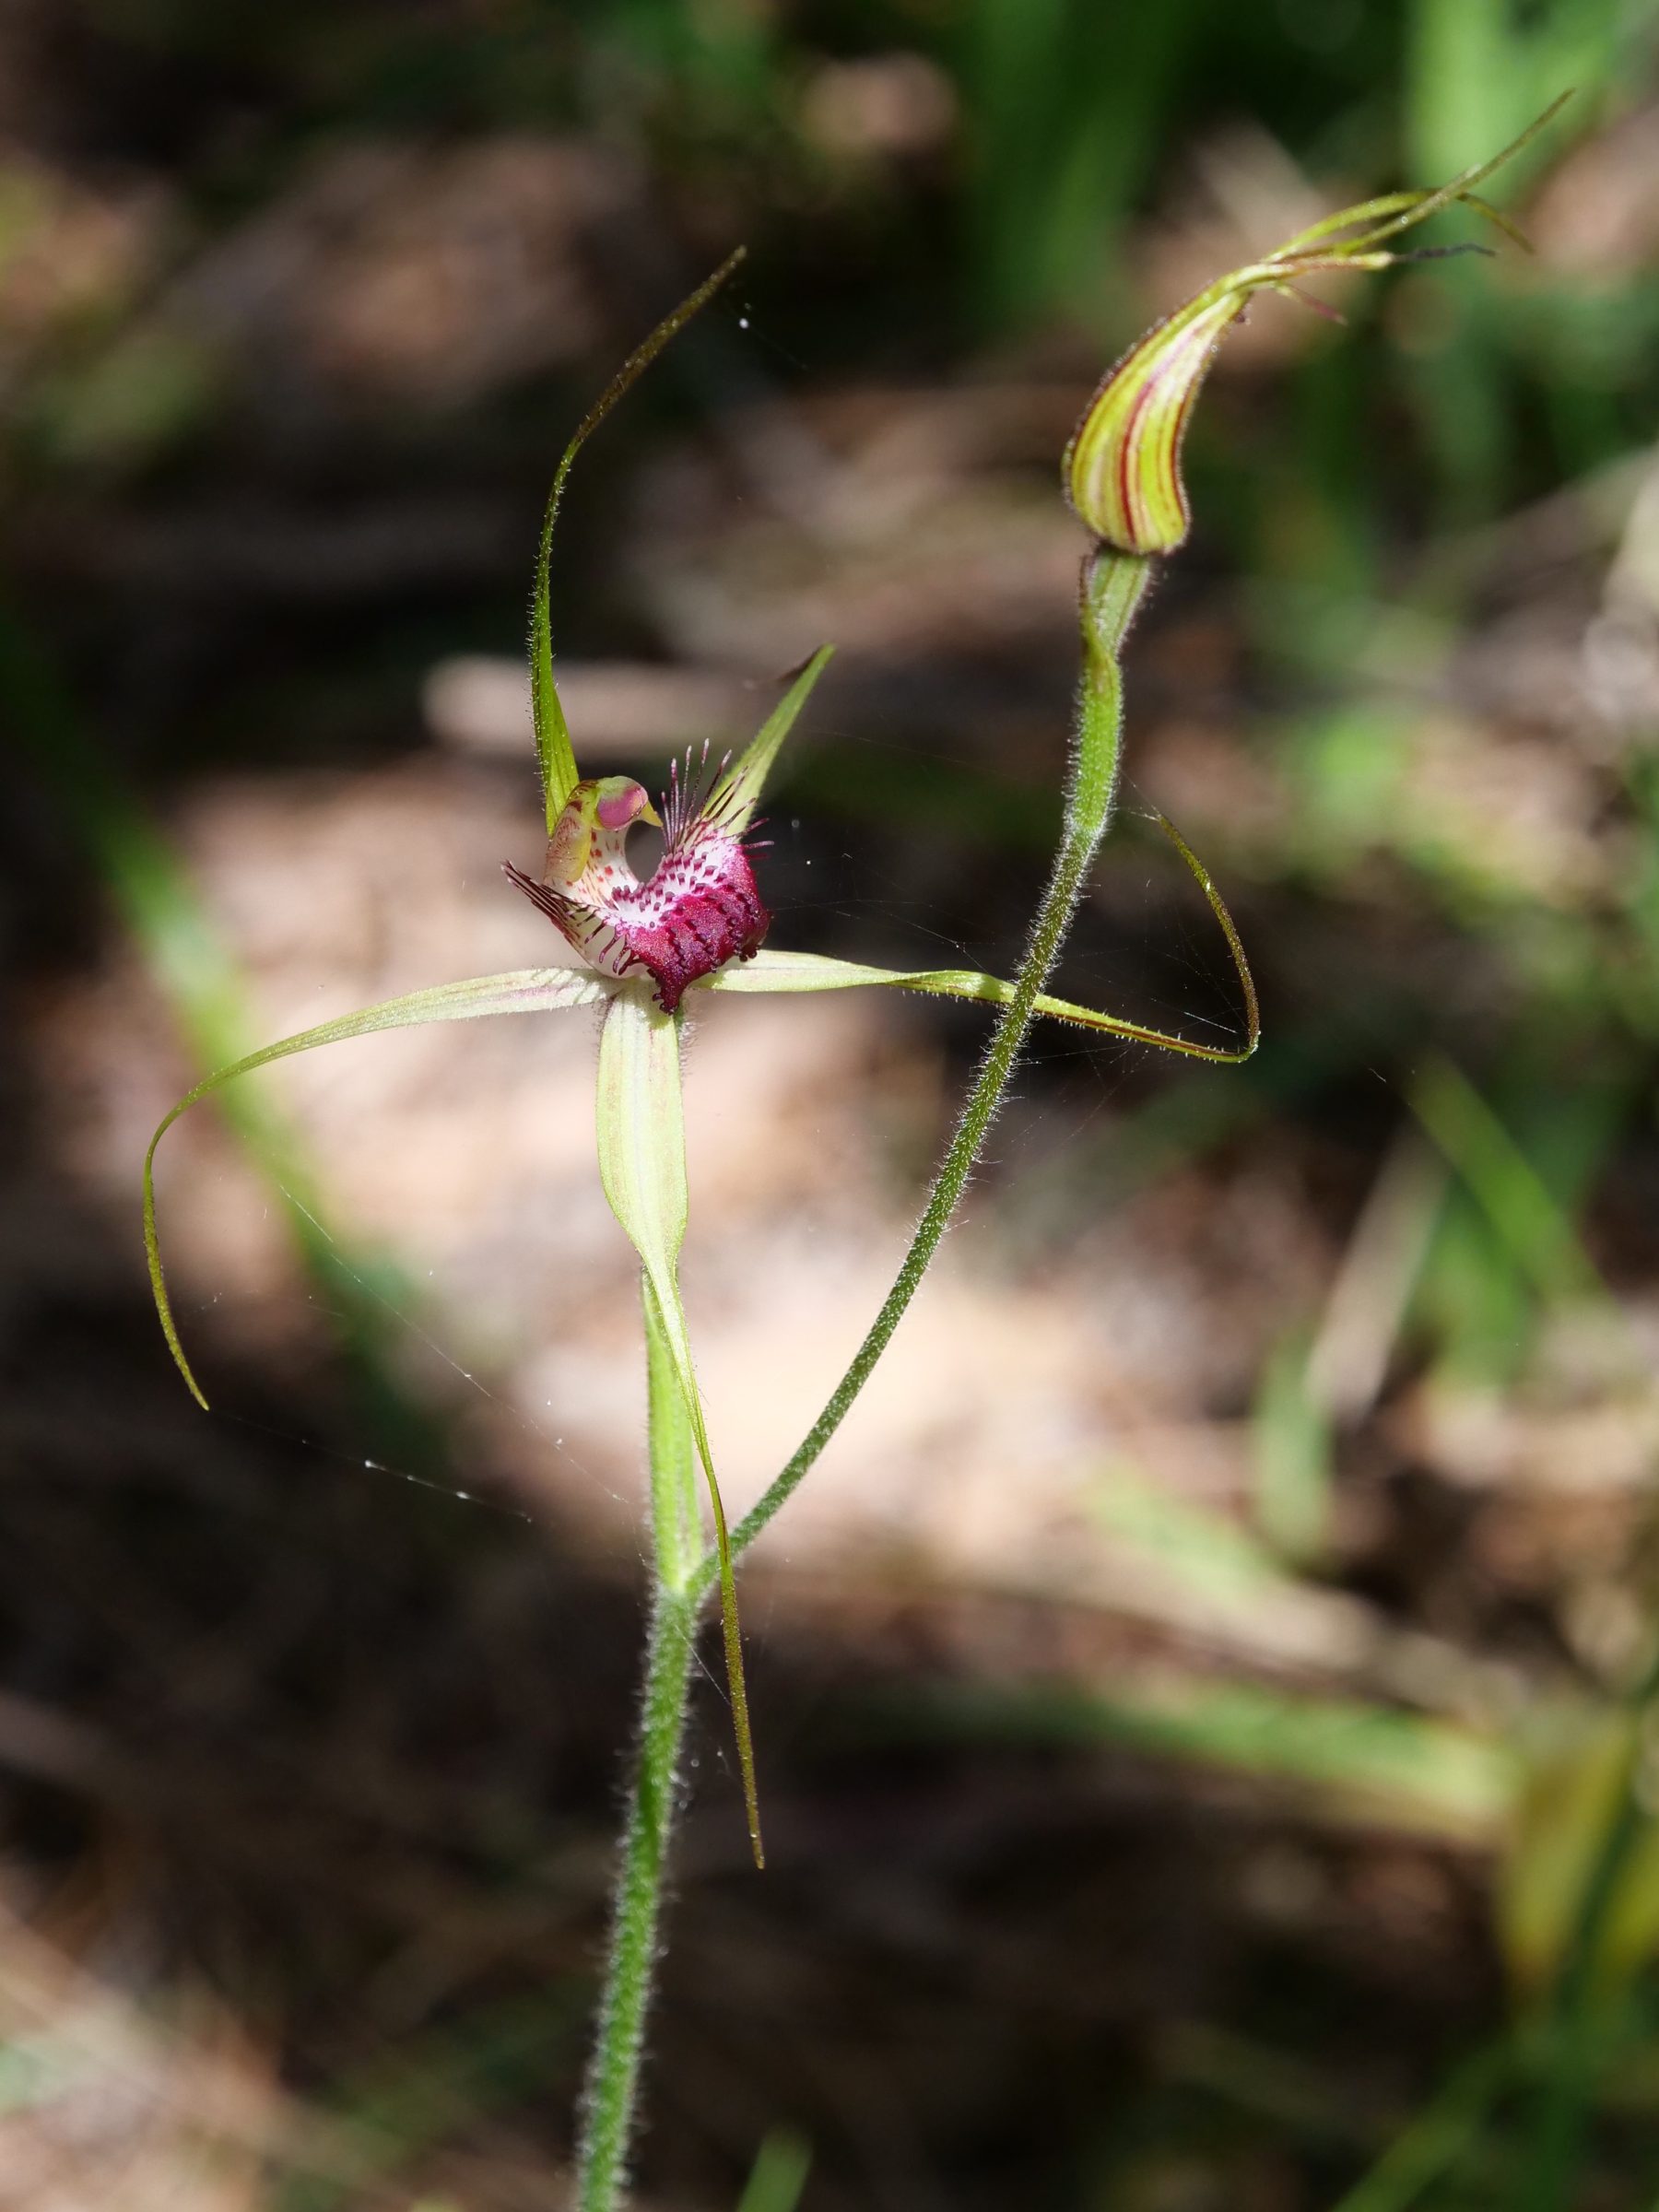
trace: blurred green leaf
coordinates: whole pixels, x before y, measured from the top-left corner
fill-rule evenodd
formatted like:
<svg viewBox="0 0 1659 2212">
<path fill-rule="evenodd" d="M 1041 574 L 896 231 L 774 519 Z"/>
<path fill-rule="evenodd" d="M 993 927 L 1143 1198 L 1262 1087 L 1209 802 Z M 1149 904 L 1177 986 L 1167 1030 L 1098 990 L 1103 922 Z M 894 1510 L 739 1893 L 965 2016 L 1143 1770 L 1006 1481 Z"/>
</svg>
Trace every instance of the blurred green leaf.
<svg viewBox="0 0 1659 2212">
<path fill-rule="evenodd" d="M 178 856 L 106 757 L 87 739 L 53 667 L 17 618 L 0 606 L 0 704 L 32 771 L 86 853 L 92 876 L 110 900 L 194 1059 L 208 1067 L 239 1060 L 249 1048 L 249 993 Z M 391 1259 L 342 1245 L 325 1227 L 326 1210 L 295 1134 L 272 1101 L 254 1088 L 235 1087 L 219 1101 L 219 1111 L 283 1205 L 297 1251 L 325 1294 L 317 1303 L 335 1320 L 339 1339 L 389 1440 L 412 1466 L 436 1471 L 441 1451 L 430 1419 L 395 1380 L 388 1355 L 389 1323 L 408 1310 L 416 1293 Z"/>
<path fill-rule="evenodd" d="M 1309 1384 L 1307 1336 L 1300 1332 L 1283 1340 L 1266 1359 L 1258 1386 L 1253 1419 L 1253 1502 L 1256 1524 L 1277 1552 L 1288 1560 L 1301 1565 L 1317 1559 L 1327 1547 L 1331 1523 L 1332 1427 L 1328 1414 Z"/>
<path fill-rule="evenodd" d="M 1208 12 L 1201 0 L 1166 0 L 1157 7 L 1106 7 L 1080 0 L 971 0 L 962 34 L 962 76 L 973 166 L 968 205 L 969 266 L 982 319 L 994 325 L 1023 324 L 1060 309 L 1076 320 L 1095 320 L 1107 283 L 1120 273 L 1123 223 L 1159 147 L 1181 63 Z M 1119 307 L 1112 319 L 1132 328 Z"/>
<path fill-rule="evenodd" d="M 932 1730 L 993 1740 L 1062 1745 L 1097 1741 L 1151 1754 L 1236 1770 L 1262 1780 L 1303 1786 L 1331 1811 L 1444 1835 L 1489 1840 L 1507 1820 L 1522 1779 L 1522 1766 L 1512 1747 L 1471 1731 L 1396 1709 L 1288 1693 L 1249 1682 L 1173 1677 L 1098 1690 L 1074 1683 L 1017 1688 L 956 1685 L 904 1701 Z"/>
<path fill-rule="evenodd" d="M 1615 1304 L 1585 1253 L 1571 1220 L 1530 1160 L 1476 1088 L 1447 1057 L 1434 1054 L 1424 1061 L 1408 1092 L 1413 1110 L 1479 1204 L 1490 1224 L 1537 1295 L 1547 1300 L 1578 1300 L 1618 1312 Z"/>
<path fill-rule="evenodd" d="M 1644 1722 L 1618 1709 L 1590 1709 L 1556 1717 L 1549 1746 L 1535 1753 L 1518 1805 L 1514 1832 L 1503 1860 L 1496 1896 L 1496 1922 L 1506 1960 L 1517 1985 L 1529 1992 L 1541 1990 L 1559 1973 L 1578 1929 L 1583 1900 L 1606 1838 L 1631 1788 L 1633 1762 L 1645 1755 Z M 1659 1954 L 1659 1833 L 1645 1820 L 1623 1865 L 1616 1896 L 1610 1900 L 1592 1970 L 1592 1985 L 1604 1994 Z"/>
<path fill-rule="evenodd" d="M 794 2212 L 810 2171 L 812 2153 L 805 2139 L 789 2130 L 778 2129 L 770 2134 L 761 2144 L 749 2180 L 737 2205 L 736 2212 Z"/>
<path fill-rule="evenodd" d="M 324 2101 L 331 2121 L 333 2140 L 344 2152 L 341 2173 L 304 2171 L 303 2142 L 292 2171 L 273 2193 L 271 2212 L 334 2212 L 364 2201 L 365 2184 L 388 2183 L 422 2155 L 475 2128 L 482 2119 L 540 2088 L 554 2059 L 570 2050 L 582 2033 L 591 1991 L 586 1979 L 558 1978 L 533 1994 L 478 2008 L 410 2041 L 382 2060 L 333 2084 Z M 438 2210 L 445 2199 L 422 2199 Z"/>
<path fill-rule="evenodd" d="M 1497 2042 L 1465 2062 L 1402 2132 L 1365 2176 L 1341 2197 L 1331 2212 L 1408 2212 L 1434 2183 L 1456 2166 L 1480 2135 L 1493 2103 L 1513 2069 L 1513 2057 L 1507 2042 Z"/>
<path fill-rule="evenodd" d="M 220 368 L 208 348 L 184 333 L 159 323 L 121 333 L 107 349 L 74 368 L 65 367 L 41 381 L 22 416 L 23 433 L 53 465 L 65 468 L 141 465 L 211 421 L 220 403 Z"/>
<path fill-rule="evenodd" d="M 1228 1516 L 1177 1495 L 1124 1461 L 1106 1469 L 1089 1491 L 1089 1505 L 1103 1529 L 1115 1540 L 1141 1551 L 1199 1595 L 1223 1602 L 1260 1602 L 1284 1583 L 1283 1571 L 1272 1553 L 1247 1530 Z"/>
</svg>

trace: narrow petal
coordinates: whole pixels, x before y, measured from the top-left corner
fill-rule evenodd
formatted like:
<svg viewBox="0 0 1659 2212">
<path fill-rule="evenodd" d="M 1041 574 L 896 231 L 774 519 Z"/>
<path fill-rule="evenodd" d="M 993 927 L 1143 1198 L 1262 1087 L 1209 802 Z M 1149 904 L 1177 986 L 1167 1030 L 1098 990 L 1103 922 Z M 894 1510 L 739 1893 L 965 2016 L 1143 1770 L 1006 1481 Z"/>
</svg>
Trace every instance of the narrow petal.
<svg viewBox="0 0 1659 2212">
<path fill-rule="evenodd" d="M 758 1866 L 764 1864 L 752 1746 L 728 1531 L 693 1365 L 687 1321 L 677 1282 L 677 1260 L 687 1224 L 688 1204 L 678 1030 L 677 1021 L 640 991 L 624 989 L 614 996 L 602 1032 L 597 1098 L 597 1135 L 602 1182 L 613 1211 L 639 1253 L 660 1335 L 672 1359 L 709 1488 L 716 1534 L 727 1675 L 751 1843 Z"/>
<path fill-rule="evenodd" d="M 730 967 L 707 979 L 700 987 L 724 993 L 812 993 L 876 986 L 1002 1004 L 1013 997 L 1015 985 L 981 971 L 960 970 L 892 971 L 809 953 L 762 949 L 747 965 Z M 1200 884 L 1226 938 L 1246 1006 L 1245 1039 L 1237 1046 L 1206 1045 L 1041 993 L 1034 1003 L 1039 1015 L 1193 1057 L 1227 1064 L 1240 1064 L 1254 1053 L 1260 1040 L 1259 1003 L 1253 980 L 1235 924 L 1206 870 L 1167 819 L 1154 817 Z"/>
<path fill-rule="evenodd" d="M 697 988 L 723 994 L 748 994 L 816 993 L 903 982 L 907 978 L 898 971 L 812 953 L 764 948 L 758 952 L 751 962 L 729 968 L 705 979 Z"/>
<path fill-rule="evenodd" d="M 749 825 L 773 762 L 833 653 L 834 647 L 825 644 L 804 665 L 742 757 L 718 779 L 705 805 L 705 812 L 734 837 L 740 837 Z"/>
<path fill-rule="evenodd" d="M 685 324 L 705 305 L 744 258 L 747 250 L 739 246 L 712 275 L 663 321 L 624 363 L 577 429 L 558 465 L 544 516 L 534 582 L 529 657 L 535 739 L 545 796 L 547 829 L 551 832 L 578 779 L 571 735 L 554 680 L 550 618 L 550 557 L 552 538 L 566 482 L 581 447 L 641 373 Z"/>
<path fill-rule="evenodd" d="M 1012 983 L 984 972 L 962 970 L 892 971 L 804 953 L 761 951 L 750 965 L 728 970 L 710 979 L 703 987 L 722 993 L 752 994 L 815 993 L 876 986 L 1002 1005 L 1014 995 Z M 1233 1048 L 1200 1044 L 1042 993 L 1036 1000 L 1037 1014 L 1192 1056 L 1229 1063 L 1240 1063 L 1254 1052 L 1260 1032 L 1253 1020 L 1244 1042 Z"/>
<path fill-rule="evenodd" d="M 167 1343 L 187 1385 L 205 1410 L 208 1406 L 182 1348 L 169 1299 L 159 1249 L 154 1193 L 154 1159 L 161 1136 L 186 1111 L 235 1078 L 277 1060 L 324 1045 L 390 1029 L 501 1014 L 535 1012 L 603 1002 L 614 987 L 595 976 L 566 969 L 534 969 L 471 979 L 413 993 L 346 1015 L 275 1042 L 210 1074 L 190 1090 L 159 1123 L 147 1151 L 143 1173 L 144 1233 L 152 1292 Z"/>
</svg>

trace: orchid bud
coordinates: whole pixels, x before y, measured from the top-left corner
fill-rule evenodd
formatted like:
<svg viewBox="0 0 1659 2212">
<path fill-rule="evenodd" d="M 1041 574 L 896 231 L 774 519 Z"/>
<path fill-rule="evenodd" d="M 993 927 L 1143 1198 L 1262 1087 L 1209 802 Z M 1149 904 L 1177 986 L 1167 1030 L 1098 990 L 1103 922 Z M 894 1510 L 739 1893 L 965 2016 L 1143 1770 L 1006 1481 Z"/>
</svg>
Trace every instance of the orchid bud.
<svg viewBox="0 0 1659 2212">
<path fill-rule="evenodd" d="M 1183 544 L 1191 526 L 1190 506 L 1181 473 L 1181 449 L 1194 402 L 1225 329 L 1243 312 L 1250 294 L 1229 279 L 1214 297 L 1205 293 L 1156 325 L 1122 359 L 1099 389 L 1066 449 L 1064 465 L 1067 501 L 1094 535 L 1117 550 L 1136 555 L 1169 553 Z"/>
<path fill-rule="evenodd" d="M 1525 242 L 1501 215 L 1476 194 L 1474 187 L 1526 145 L 1553 117 L 1569 95 L 1564 94 L 1503 151 L 1436 191 L 1400 192 L 1362 203 L 1324 218 L 1263 258 L 1223 276 L 1154 326 L 1114 366 L 1097 391 L 1067 446 L 1063 465 L 1065 493 L 1074 511 L 1100 541 L 1124 553 L 1143 556 L 1171 553 L 1183 544 L 1191 526 L 1190 506 L 1181 469 L 1182 447 L 1193 406 L 1221 338 L 1259 290 L 1273 290 L 1297 297 L 1299 278 L 1352 269 L 1380 270 L 1410 257 L 1389 250 L 1383 242 L 1458 202 L 1470 206 L 1519 242 Z"/>
</svg>

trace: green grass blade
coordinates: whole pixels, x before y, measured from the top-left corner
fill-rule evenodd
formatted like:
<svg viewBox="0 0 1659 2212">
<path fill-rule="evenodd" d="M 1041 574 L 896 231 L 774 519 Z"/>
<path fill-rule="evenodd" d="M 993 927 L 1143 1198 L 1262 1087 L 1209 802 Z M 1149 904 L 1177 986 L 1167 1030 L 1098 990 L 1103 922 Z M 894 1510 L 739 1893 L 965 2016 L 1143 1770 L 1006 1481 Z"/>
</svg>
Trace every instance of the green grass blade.
<svg viewBox="0 0 1659 2212">
<path fill-rule="evenodd" d="M 0 702 L 9 733 L 85 856 L 88 874 L 127 934 L 148 983 L 172 1020 L 193 1065 L 208 1068 L 241 1059 L 253 1042 L 248 1021 L 253 994 L 182 857 L 106 751 L 89 738 L 61 677 L 38 639 L 0 602 Z M 260 1086 L 230 1088 L 218 1101 L 222 1117 L 286 1218 L 290 1237 L 369 1408 L 397 1435 L 397 1453 L 438 1474 L 444 1461 L 441 1436 L 428 1408 L 410 1398 L 387 1352 L 387 1317 L 401 1322 L 421 1292 L 384 1251 L 355 1249 L 331 1230 L 305 1148 Z"/>
<path fill-rule="evenodd" d="M 1264 1365 L 1252 1413 L 1253 1504 L 1256 1526 L 1282 1558 L 1298 1566 L 1314 1563 L 1327 1547 L 1333 1510 L 1333 1434 L 1329 1412 L 1310 1382 L 1307 1342 L 1300 1331 L 1278 1343 Z"/>
<path fill-rule="evenodd" d="M 1428 2105 L 1412 2120 L 1373 2166 L 1333 2207 L 1333 2212 L 1409 2212 L 1430 2186 L 1452 2170 L 1478 2136 L 1488 2112 L 1512 2074 L 1513 2060 L 1509 2043 L 1501 2041 L 1477 2053 L 1459 2067 Z"/>
<path fill-rule="evenodd" d="M 795 2212 L 811 2168 L 812 2155 L 807 2144 L 792 2131 L 779 2128 L 767 2135 L 760 2147 L 748 2180 L 735 2212 Z"/>
<path fill-rule="evenodd" d="M 1613 1298 L 1586 1254 L 1571 1219 L 1497 1114 L 1453 1063 L 1438 1054 L 1423 1066 L 1411 1088 L 1408 1100 L 1422 1126 L 1461 1178 L 1534 1289 L 1546 1300 L 1576 1300 L 1612 1308 Z"/>
<path fill-rule="evenodd" d="M 1098 1688 L 1089 1684 L 955 1685 L 905 1699 L 904 1712 L 915 1724 L 971 1740 L 1061 1745 L 1100 1743 L 1155 1757 L 1245 1773 L 1263 1783 L 1288 1785 L 1340 1817 L 1357 1817 L 1414 1832 L 1489 1844 L 1505 1830 L 1519 1794 L 1523 1776 L 1519 1758 L 1499 1738 L 1448 1722 L 1361 1700 L 1304 1695 L 1253 1682 L 1172 1677 Z"/>
</svg>

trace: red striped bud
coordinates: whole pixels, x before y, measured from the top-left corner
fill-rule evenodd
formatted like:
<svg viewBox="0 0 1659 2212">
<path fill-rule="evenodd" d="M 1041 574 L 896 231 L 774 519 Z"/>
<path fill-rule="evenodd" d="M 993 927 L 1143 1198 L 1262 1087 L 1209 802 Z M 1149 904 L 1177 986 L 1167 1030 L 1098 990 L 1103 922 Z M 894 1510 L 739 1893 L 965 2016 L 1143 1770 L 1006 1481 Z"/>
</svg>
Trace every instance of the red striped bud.
<svg viewBox="0 0 1659 2212">
<path fill-rule="evenodd" d="M 1382 269 L 1407 256 L 1390 250 L 1383 242 L 1458 202 L 1468 205 L 1524 245 L 1512 227 L 1473 189 L 1535 136 L 1571 95 L 1564 94 L 1505 150 L 1436 191 L 1401 192 L 1372 199 L 1324 218 L 1265 256 L 1221 277 L 1154 326 L 1113 367 L 1094 394 L 1067 447 L 1063 465 L 1066 496 L 1075 512 L 1100 541 L 1124 553 L 1144 556 L 1169 553 L 1182 545 L 1191 528 L 1191 511 L 1181 468 L 1182 442 L 1194 402 L 1223 335 L 1260 289 L 1297 295 L 1298 280 L 1324 273 Z"/>
</svg>

